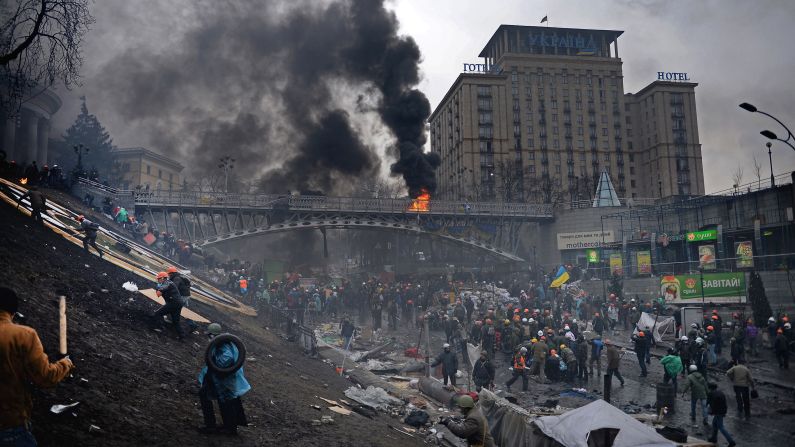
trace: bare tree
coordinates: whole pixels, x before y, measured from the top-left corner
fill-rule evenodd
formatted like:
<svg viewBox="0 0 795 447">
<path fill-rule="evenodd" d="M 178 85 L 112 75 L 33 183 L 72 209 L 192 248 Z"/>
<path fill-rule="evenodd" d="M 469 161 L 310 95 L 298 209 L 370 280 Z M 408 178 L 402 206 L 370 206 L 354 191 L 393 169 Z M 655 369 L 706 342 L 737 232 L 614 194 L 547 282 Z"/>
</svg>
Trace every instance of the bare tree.
<svg viewBox="0 0 795 447">
<path fill-rule="evenodd" d="M 758 189 L 761 188 L 761 175 L 762 165 L 757 159 L 755 155 L 753 157 L 753 163 L 754 173 L 756 174 L 758 181 Z"/>
<path fill-rule="evenodd" d="M 496 166 L 495 173 L 496 177 L 495 182 L 495 186 L 498 200 L 506 202 L 518 202 L 524 200 L 524 180 L 521 168 L 521 163 L 507 162 L 501 159 Z"/>
<path fill-rule="evenodd" d="M 13 114 L 17 113 L 23 100 L 59 82 L 68 88 L 77 83 L 82 59 L 80 48 L 85 34 L 94 20 L 88 9 L 89 0 L 3 0 L 0 4 L 0 87 L 0 110 Z"/>
<path fill-rule="evenodd" d="M 732 175 L 732 179 L 734 183 L 734 188 L 737 189 L 742 183 L 743 176 L 744 172 L 742 166 L 738 166 L 736 170 Z"/>
</svg>

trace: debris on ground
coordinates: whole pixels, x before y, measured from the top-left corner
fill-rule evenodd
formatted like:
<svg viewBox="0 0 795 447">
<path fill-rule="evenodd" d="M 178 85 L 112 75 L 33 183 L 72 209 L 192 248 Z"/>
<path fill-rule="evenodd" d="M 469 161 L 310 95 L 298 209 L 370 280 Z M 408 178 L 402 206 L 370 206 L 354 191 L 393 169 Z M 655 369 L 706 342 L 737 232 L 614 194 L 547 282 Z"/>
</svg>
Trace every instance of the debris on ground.
<svg viewBox="0 0 795 447">
<path fill-rule="evenodd" d="M 75 407 L 81 403 L 79 402 L 74 402 L 74 403 L 66 405 L 57 405 L 59 404 L 53 405 L 50 409 L 50 411 L 55 414 L 59 414 L 62 413 L 67 410 Z"/>
<path fill-rule="evenodd" d="M 403 401 L 388 394 L 383 388 L 371 386 L 364 390 L 353 386 L 345 390 L 344 394 L 351 399 L 363 405 L 386 412 L 390 412 L 390 407 L 396 407 L 401 406 L 405 403 Z"/>
</svg>

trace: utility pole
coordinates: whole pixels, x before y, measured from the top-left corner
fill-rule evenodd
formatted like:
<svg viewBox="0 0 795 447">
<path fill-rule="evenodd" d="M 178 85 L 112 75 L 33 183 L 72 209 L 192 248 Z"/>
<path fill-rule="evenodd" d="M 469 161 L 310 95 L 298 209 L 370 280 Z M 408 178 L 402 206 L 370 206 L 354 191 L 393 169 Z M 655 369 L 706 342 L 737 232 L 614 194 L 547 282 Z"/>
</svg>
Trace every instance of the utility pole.
<svg viewBox="0 0 795 447">
<path fill-rule="evenodd" d="M 771 150 L 772 144 L 771 142 L 767 142 L 766 145 L 768 152 L 770 165 L 771 181 L 771 188 L 775 188 L 775 180 L 772 162 L 772 154 Z"/>
<path fill-rule="evenodd" d="M 219 159 L 220 161 L 218 167 L 224 171 L 225 179 L 225 185 L 224 192 L 228 194 L 228 176 L 229 172 L 234 166 L 235 159 L 228 156 L 226 156 Z"/>
</svg>

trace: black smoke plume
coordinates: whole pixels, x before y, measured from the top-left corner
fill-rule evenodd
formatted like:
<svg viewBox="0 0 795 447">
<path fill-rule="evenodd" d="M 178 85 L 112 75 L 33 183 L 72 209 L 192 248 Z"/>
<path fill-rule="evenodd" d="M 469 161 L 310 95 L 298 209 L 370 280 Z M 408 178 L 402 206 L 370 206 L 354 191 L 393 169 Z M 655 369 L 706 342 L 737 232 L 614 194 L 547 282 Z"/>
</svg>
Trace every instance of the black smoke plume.
<svg viewBox="0 0 795 447">
<path fill-rule="evenodd" d="M 289 190 L 320 190 L 332 195 L 355 192 L 358 181 L 371 181 L 379 176 L 381 165 L 378 146 L 389 145 L 385 152 L 396 160 L 391 166 L 391 173 L 404 177 L 409 194 L 416 196 L 423 187 L 432 193 L 436 187 L 434 171 L 439 164 L 438 156 L 421 152 L 425 142 L 424 125 L 431 111 L 427 98 L 418 90 L 420 51 L 413 38 L 399 35 L 396 16 L 384 7 L 384 0 L 360 0 L 253 2 L 246 0 L 212 1 L 186 2 L 186 7 L 201 9 L 200 20 L 162 50 L 134 49 L 118 56 L 104 67 L 99 78 L 104 101 L 110 102 L 123 118 L 147 131 L 154 149 L 176 156 L 197 175 L 217 174 L 218 158 L 228 155 L 238 159 L 234 170 L 239 180 L 256 180 L 267 193 Z M 394 141 L 377 141 L 362 135 L 368 114 L 383 124 L 394 137 Z"/>
</svg>

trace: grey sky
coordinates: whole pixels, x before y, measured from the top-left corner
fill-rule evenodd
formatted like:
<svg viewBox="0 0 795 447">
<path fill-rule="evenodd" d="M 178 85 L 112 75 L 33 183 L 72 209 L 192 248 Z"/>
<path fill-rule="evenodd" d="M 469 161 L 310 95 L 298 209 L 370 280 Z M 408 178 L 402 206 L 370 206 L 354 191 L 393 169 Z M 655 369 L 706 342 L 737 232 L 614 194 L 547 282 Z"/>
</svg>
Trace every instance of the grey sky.
<svg viewBox="0 0 795 447">
<path fill-rule="evenodd" d="M 795 40 L 795 1 L 789 0 L 558 0 L 554 1 L 512 0 L 481 1 L 471 0 L 395 0 L 388 5 L 396 11 L 402 33 L 413 36 L 423 53 L 421 89 L 435 107 L 461 70 L 462 62 L 479 62 L 477 54 L 500 24 L 535 25 L 547 14 L 551 26 L 614 29 L 626 32 L 619 38 L 619 53 L 623 60 L 624 84 L 626 92 L 635 92 L 653 80 L 657 71 L 689 72 L 691 80 L 699 83 L 696 92 L 700 139 L 702 143 L 707 192 L 730 187 L 732 174 L 740 164 L 744 167 L 744 182 L 755 180 L 752 156 L 763 162 L 762 178 L 769 177 L 765 139 L 757 133 L 766 127 L 783 136 L 785 132 L 774 121 L 741 110 L 736 105 L 747 100 L 795 127 L 791 82 L 795 59 L 788 55 Z M 104 91 L 103 66 L 112 60 L 119 64 L 118 55 L 130 49 L 143 48 L 158 53 L 179 42 L 182 33 L 204 19 L 206 1 L 98 0 L 93 10 L 97 21 L 86 42 L 83 86 L 68 94 L 55 128 L 62 129 L 72 121 L 77 111 L 75 97 L 87 94 L 90 108 L 109 129 L 117 144 L 123 146 L 151 146 L 145 123 L 130 124 L 124 121 L 114 104 L 114 92 Z M 795 170 L 795 152 L 781 142 L 773 146 L 774 170 L 779 173 Z"/>
</svg>

